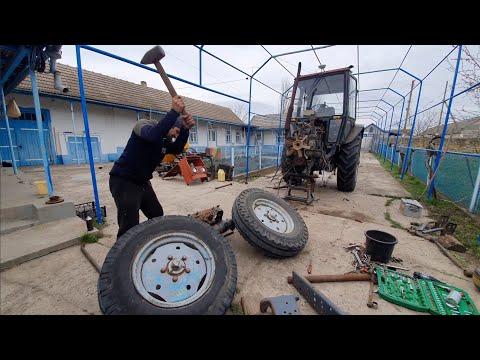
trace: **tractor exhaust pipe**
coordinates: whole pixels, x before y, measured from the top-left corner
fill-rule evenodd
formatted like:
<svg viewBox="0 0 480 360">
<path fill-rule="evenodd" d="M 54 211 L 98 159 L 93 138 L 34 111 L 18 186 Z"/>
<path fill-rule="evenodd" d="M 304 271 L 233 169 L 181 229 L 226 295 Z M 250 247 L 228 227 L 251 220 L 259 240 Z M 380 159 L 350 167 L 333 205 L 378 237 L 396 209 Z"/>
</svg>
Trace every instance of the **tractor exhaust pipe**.
<svg viewBox="0 0 480 360">
<path fill-rule="evenodd" d="M 290 128 L 291 119 L 292 117 L 294 104 L 296 93 L 297 88 L 298 86 L 301 68 L 301 62 L 298 63 L 298 68 L 297 75 L 294 81 L 294 85 L 293 85 L 291 101 L 288 110 L 285 122 L 285 128 L 284 132 L 285 134 L 285 138 L 287 138 L 287 135 Z"/>
</svg>

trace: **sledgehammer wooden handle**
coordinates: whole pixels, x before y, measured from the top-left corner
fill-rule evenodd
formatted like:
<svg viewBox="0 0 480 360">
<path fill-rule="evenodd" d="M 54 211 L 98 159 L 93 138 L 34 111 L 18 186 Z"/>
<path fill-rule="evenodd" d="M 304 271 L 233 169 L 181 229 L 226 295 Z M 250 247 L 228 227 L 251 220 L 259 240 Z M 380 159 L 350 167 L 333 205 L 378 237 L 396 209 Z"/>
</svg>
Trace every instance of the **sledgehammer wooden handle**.
<svg viewBox="0 0 480 360">
<path fill-rule="evenodd" d="M 157 69 L 157 70 L 165 84 L 168 90 L 172 97 L 172 98 L 177 95 L 177 93 L 172 84 L 168 76 L 159 61 L 154 62 L 154 64 Z"/>
<path fill-rule="evenodd" d="M 360 281 L 370 281 L 371 277 L 370 274 L 343 274 L 341 275 L 305 275 L 304 278 L 311 283 L 332 282 Z M 293 276 L 288 276 L 287 279 L 288 283 L 291 284 L 293 280 Z"/>
</svg>

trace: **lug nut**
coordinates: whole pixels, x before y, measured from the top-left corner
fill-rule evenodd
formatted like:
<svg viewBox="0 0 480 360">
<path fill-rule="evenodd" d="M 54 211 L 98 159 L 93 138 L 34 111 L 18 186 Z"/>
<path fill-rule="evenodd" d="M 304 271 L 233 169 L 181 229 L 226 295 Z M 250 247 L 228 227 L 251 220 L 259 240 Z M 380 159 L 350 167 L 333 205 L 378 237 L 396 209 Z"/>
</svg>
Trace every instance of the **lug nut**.
<svg viewBox="0 0 480 360">
<path fill-rule="evenodd" d="M 168 260 L 172 260 L 173 258 L 172 254 L 171 256 L 170 254 L 167 258 Z"/>
<path fill-rule="evenodd" d="M 182 260 L 187 260 L 187 256 L 182 256 Z"/>
<path fill-rule="evenodd" d="M 190 273 L 191 270 L 188 268 L 186 268 L 185 271 L 186 273 Z"/>
<path fill-rule="evenodd" d="M 179 277 L 175 276 L 172 278 L 173 282 L 175 282 L 179 279 L 177 278 Z"/>
<path fill-rule="evenodd" d="M 161 269 L 161 273 L 165 273 L 167 270 L 167 268 L 165 267 Z"/>
</svg>

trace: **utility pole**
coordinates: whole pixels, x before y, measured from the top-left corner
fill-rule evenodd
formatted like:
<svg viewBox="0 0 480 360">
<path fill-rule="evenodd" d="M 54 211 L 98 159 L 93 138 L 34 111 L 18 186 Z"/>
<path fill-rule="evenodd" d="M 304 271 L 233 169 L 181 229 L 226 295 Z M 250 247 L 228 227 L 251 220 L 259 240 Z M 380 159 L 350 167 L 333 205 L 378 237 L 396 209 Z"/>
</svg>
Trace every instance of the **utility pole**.
<svg viewBox="0 0 480 360">
<path fill-rule="evenodd" d="M 441 111 L 438 124 L 437 126 L 436 133 L 437 134 L 439 133 L 440 125 L 442 120 L 443 110 L 445 102 L 446 95 L 448 84 L 448 80 L 446 83 L 444 94 L 441 110 Z"/>
<path fill-rule="evenodd" d="M 411 89 L 409 96 L 409 98 L 406 113 L 404 127 L 404 131 L 406 130 L 406 126 L 407 126 L 410 109 L 412 93 L 413 92 L 414 84 L 415 80 L 412 80 Z"/>
</svg>

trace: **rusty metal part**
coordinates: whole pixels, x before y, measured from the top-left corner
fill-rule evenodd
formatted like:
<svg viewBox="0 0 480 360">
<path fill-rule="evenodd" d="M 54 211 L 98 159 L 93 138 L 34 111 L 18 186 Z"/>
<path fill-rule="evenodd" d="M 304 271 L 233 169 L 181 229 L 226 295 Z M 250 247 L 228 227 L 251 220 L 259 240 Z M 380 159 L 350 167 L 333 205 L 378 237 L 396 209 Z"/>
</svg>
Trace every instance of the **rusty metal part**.
<svg viewBox="0 0 480 360">
<path fill-rule="evenodd" d="M 313 306 L 318 313 L 322 315 L 348 315 L 340 309 L 323 294 L 312 287 L 312 286 L 307 279 L 295 272 L 292 272 L 293 285 L 308 302 L 312 306 Z"/>
<path fill-rule="evenodd" d="M 215 187 L 215 189 L 219 189 L 227 186 L 233 185 L 233 183 L 229 183 L 218 187 Z"/>
<path fill-rule="evenodd" d="M 351 248 L 355 248 L 356 247 L 360 248 L 361 245 L 357 244 L 352 244 L 348 246 L 344 246 L 343 249 L 348 250 Z"/>
<path fill-rule="evenodd" d="M 374 283 L 372 280 L 370 283 L 370 286 L 368 300 L 367 305 L 370 309 L 371 308 L 377 309 L 378 305 L 378 303 L 374 301 L 373 301 Z"/>
<path fill-rule="evenodd" d="M 297 156 L 301 158 L 304 157 L 303 152 L 304 149 L 307 150 L 311 149 L 311 146 L 305 144 L 305 140 L 309 137 L 306 134 L 303 138 L 299 138 L 298 134 L 296 133 L 294 134 L 295 138 L 290 148 L 287 150 L 286 155 L 289 156 L 293 155 L 296 151 L 297 152 Z"/>
<path fill-rule="evenodd" d="M 260 303 L 260 312 L 265 313 L 269 307 L 270 307 L 274 315 L 299 315 L 300 311 L 296 303 L 299 299 L 299 296 L 287 295 L 285 296 L 281 296 L 266 298 L 262 299 Z"/>
<path fill-rule="evenodd" d="M 303 278 L 312 283 L 331 282 L 336 282 L 359 281 L 370 281 L 372 276 L 368 273 L 369 274 L 352 274 L 330 275 L 307 275 Z M 293 280 L 293 276 L 287 276 L 287 281 L 290 285 Z"/>
<path fill-rule="evenodd" d="M 221 221 L 223 216 L 223 211 L 218 204 L 216 207 L 212 207 L 212 208 L 197 212 L 194 214 L 188 214 L 188 216 L 195 218 L 201 221 L 205 222 L 210 225 L 213 225 Z"/>
<path fill-rule="evenodd" d="M 247 307 L 245 303 L 244 297 L 241 297 L 240 302 L 242 309 L 243 315 L 250 315 L 250 314 Z"/>
<path fill-rule="evenodd" d="M 228 230 L 232 230 L 232 232 L 235 228 L 235 225 L 232 219 L 224 221 L 223 220 L 219 222 L 212 225 L 212 227 L 217 229 L 221 234 L 228 231 Z"/>
<path fill-rule="evenodd" d="M 310 258 L 310 262 L 307 268 L 307 273 L 310 274 L 311 274 L 312 270 L 312 261 Z"/>
<path fill-rule="evenodd" d="M 97 272 L 99 273 L 101 272 L 101 268 L 100 267 L 96 262 L 90 255 L 86 250 L 85 247 L 85 243 L 82 243 L 81 246 L 81 250 L 82 252 L 90 263 L 94 266 Z"/>
<path fill-rule="evenodd" d="M 316 176 L 307 174 L 291 174 L 289 175 L 287 196 L 284 197 L 285 200 L 292 200 L 304 202 L 308 205 L 313 202 L 314 198 L 313 194 L 315 189 L 315 184 L 316 184 L 315 180 Z M 305 198 L 297 196 L 291 195 L 292 190 L 297 190 L 304 191 L 307 193 Z M 295 179 L 299 179 L 303 180 L 304 185 L 302 186 L 292 184 Z"/>
<path fill-rule="evenodd" d="M 64 199 L 62 197 L 58 196 L 52 196 L 48 198 L 50 199 L 46 201 L 45 204 L 54 204 L 64 202 Z"/>
<path fill-rule="evenodd" d="M 288 108 L 284 126 L 285 132 L 285 138 L 287 133 L 290 128 L 291 119 L 292 117 L 295 99 L 296 93 L 298 86 L 300 76 L 301 68 L 301 62 L 299 62 L 298 65 L 296 78 L 295 78 L 292 90 L 291 100 Z"/>
</svg>

